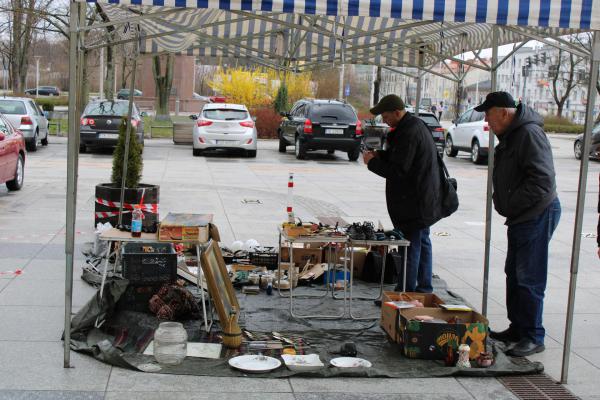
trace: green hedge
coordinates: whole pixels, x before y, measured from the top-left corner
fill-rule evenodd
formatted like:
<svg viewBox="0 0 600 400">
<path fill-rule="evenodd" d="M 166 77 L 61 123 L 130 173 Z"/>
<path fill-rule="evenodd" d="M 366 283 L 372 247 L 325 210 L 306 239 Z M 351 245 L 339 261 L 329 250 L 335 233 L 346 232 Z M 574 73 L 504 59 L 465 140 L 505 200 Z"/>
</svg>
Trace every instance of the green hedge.
<svg viewBox="0 0 600 400">
<path fill-rule="evenodd" d="M 547 133 L 552 132 L 556 133 L 560 133 L 579 134 L 584 132 L 584 126 L 580 125 L 574 125 L 576 124 L 571 125 L 555 124 L 545 124 L 544 129 Z"/>
<path fill-rule="evenodd" d="M 68 97 L 64 96 L 58 97 L 39 97 L 34 101 L 45 111 L 54 111 L 55 106 L 68 106 Z"/>
</svg>

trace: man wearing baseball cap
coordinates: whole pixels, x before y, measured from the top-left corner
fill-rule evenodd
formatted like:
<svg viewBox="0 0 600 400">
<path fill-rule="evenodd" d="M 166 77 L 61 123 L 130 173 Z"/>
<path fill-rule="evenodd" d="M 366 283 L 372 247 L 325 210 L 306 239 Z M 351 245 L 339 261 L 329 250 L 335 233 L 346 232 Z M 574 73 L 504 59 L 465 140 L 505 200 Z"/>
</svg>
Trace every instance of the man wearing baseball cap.
<svg viewBox="0 0 600 400">
<path fill-rule="evenodd" d="M 517 105 L 508 92 L 494 92 L 487 95 L 485 101 L 474 109 L 484 113 L 490 129 L 500 139 L 495 151 L 493 178 L 493 200 L 496 211 L 506 218 L 508 245 L 505 267 L 507 316 L 510 322 L 508 329 L 500 332 L 490 331 L 490 338 L 506 342 L 514 342 L 506 354 L 521 357 L 544 351 L 545 332 L 542 322 L 544 291 L 546 287 L 549 242 L 560 218 L 561 208 L 556 189 L 555 176 L 551 146 L 543 128 L 543 118 L 531 108 L 521 103 Z"/>
<path fill-rule="evenodd" d="M 440 189 L 440 179 L 437 157 L 437 150 L 430 131 L 423 122 L 406 111 L 403 100 L 397 95 L 389 95 L 382 98 L 377 105 L 369 111 L 375 115 L 381 114 L 384 122 L 392 128 L 387 136 L 385 150 L 363 152 L 363 159 L 369 170 L 386 179 L 386 198 L 388 213 L 395 229 L 400 229 L 410 242 L 406 266 L 406 291 L 432 292 L 432 251 L 429 227 L 441 218 L 441 210 L 439 197 Z M 398 282 L 396 290 L 402 290 L 403 271 L 398 271 Z"/>
</svg>

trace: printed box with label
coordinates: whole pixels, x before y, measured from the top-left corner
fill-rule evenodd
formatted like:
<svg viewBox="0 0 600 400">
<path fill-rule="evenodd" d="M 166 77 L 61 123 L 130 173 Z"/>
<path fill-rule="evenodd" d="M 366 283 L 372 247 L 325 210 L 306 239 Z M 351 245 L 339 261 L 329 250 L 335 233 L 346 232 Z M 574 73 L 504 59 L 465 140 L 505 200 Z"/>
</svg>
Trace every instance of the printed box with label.
<svg viewBox="0 0 600 400">
<path fill-rule="evenodd" d="M 293 260 L 295 265 L 302 267 L 308 262 L 312 264 L 318 264 L 322 262 L 322 249 L 318 248 L 305 248 L 293 247 Z M 289 247 L 281 247 L 281 262 L 290 262 Z"/>
<path fill-rule="evenodd" d="M 393 341 L 398 343 L 402 343 L 401 333 L 399 328 L 400 314 L 400 309 L 392 305 L 386 303 L 390 302 L 403 301 L 418 300 L 426 307 L 437 307 L 445 302 L 438 297 L 438 296 L 432 293 L 403 292 L 385 291 L 384 290 L 382 298 L 381 316 L 380 325 Z"/>
<path fill-rule="evenodd" d="M 192 214 L 170 213 L 160 222 L 158 235 L 159 241 L 192 241 L 207 242 L 209 238 L 209 224 L 212 222 L 213 214 Z"/>
</svg>

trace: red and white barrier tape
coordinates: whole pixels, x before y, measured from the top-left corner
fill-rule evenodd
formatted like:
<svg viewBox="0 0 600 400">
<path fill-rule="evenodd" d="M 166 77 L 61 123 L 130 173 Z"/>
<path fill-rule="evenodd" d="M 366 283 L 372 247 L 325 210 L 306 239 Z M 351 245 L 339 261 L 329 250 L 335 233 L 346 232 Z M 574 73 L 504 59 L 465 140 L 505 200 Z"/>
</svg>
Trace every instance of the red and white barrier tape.
<svg viewBox="0 0 600 400">
<path fill-rule="evenodd" d="M 152 213 L 158 213 L 158 204 L 154 203 L 148 203 L 144 204 L 139 204 L 142 207 L 142 211 Z M 99 198 L 96 198 L 96 203 L 110 207 L 115 208 L 120 208 L 120 202 L 114 202 Z M 122 208 L 125 210 L 133 210 L 138 204 L 124 203 Z"/>
</svg>

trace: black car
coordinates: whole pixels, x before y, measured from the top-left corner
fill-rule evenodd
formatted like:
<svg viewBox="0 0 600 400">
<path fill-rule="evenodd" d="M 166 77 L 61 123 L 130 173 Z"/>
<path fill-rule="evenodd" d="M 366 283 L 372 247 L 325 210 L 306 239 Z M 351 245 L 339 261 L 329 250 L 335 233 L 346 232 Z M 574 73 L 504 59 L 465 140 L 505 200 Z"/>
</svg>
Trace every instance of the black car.
<svg viewBox="0 0 600 400">
<path fill-rule="evenodd" d="M 591 159 L 600 160 L 600 122 L 592 130 L 592 135 L 589 156 Z M 574 154 L 576 159 L 580 160 L 582 156 L 584 143 L 583 142 L 583 134 L 578 135 L 574 143 Z"/>
<path fill-rule="evenodd" d="M 60 92 L 58 88 L 53 86 L 39 86 L 36 91 L 36 88 L 29 89 L 25 90 L 25 93 L 29 95 L 36 95 L 36 92 L 37 92 L 38 95 L 47 96 L 59 96 Z"/>
<path fill-rule="evenodd" d="M 364 141 L 368 148 L 379 149 L 383 148 L 386 136 L 389 131 L 389 126 L 382 121 L 381 115 L 377 115 L 374 119 L 364 120 L 363 124 L 364 134 Z M 418 117 L 426 124 L 430 131 L 434 140 L 438 152 L 443 158 L 443 153 L 445 146 L 445 130 L 441 125 L 435 114 L 429 111 L 421 110 Z M 407 107 L 407 111 L 413 113 L 413 109 Z"/>
<path fill-rule="evenodd" d="M 89 103 L 85 108 L 81 117 L 80 128 L 80 152 L 85 152 L 88 148 L 115 147 L 117 143 L 119 135 L 119 127 L 124 116 L 127 116 L 129 102 L 125 100 L 97 100 Z M 135 104 L 133 104 L 132 115 L 132 133 L 135 132 L 138 143 L 144 145 L 144 128 L 143 119 L 144 113 L 140 113 Z"/>
<path fill-rule="evenodd" d="M 347 152 L 350 161 L 356 161 L 360 154 L 360 146 L 362 138 L 362 131 L 361 124 L 353 107 L 347 103 L 335 100 L 304 99 L 295 103 L 290 112 L 280 114 L 284 117 L 278 129 L 279 143 L 279 152 L 285 152 L 288 145 L 294 145 L 296 157 L 303 160 L 308 150 L 326 150 L 331 155 L 337 150 Z"/>
<path fill-rule="evenodd" d="M 117 99 L 121 99 L 125 100 L 129 99 L 130 89 L 120 89 L 117 93 Z M 138 97 L 143 95 L 143 94 L 140 90 L 136 89 L 134 89 L 134 97 Z"/>
</svg>

